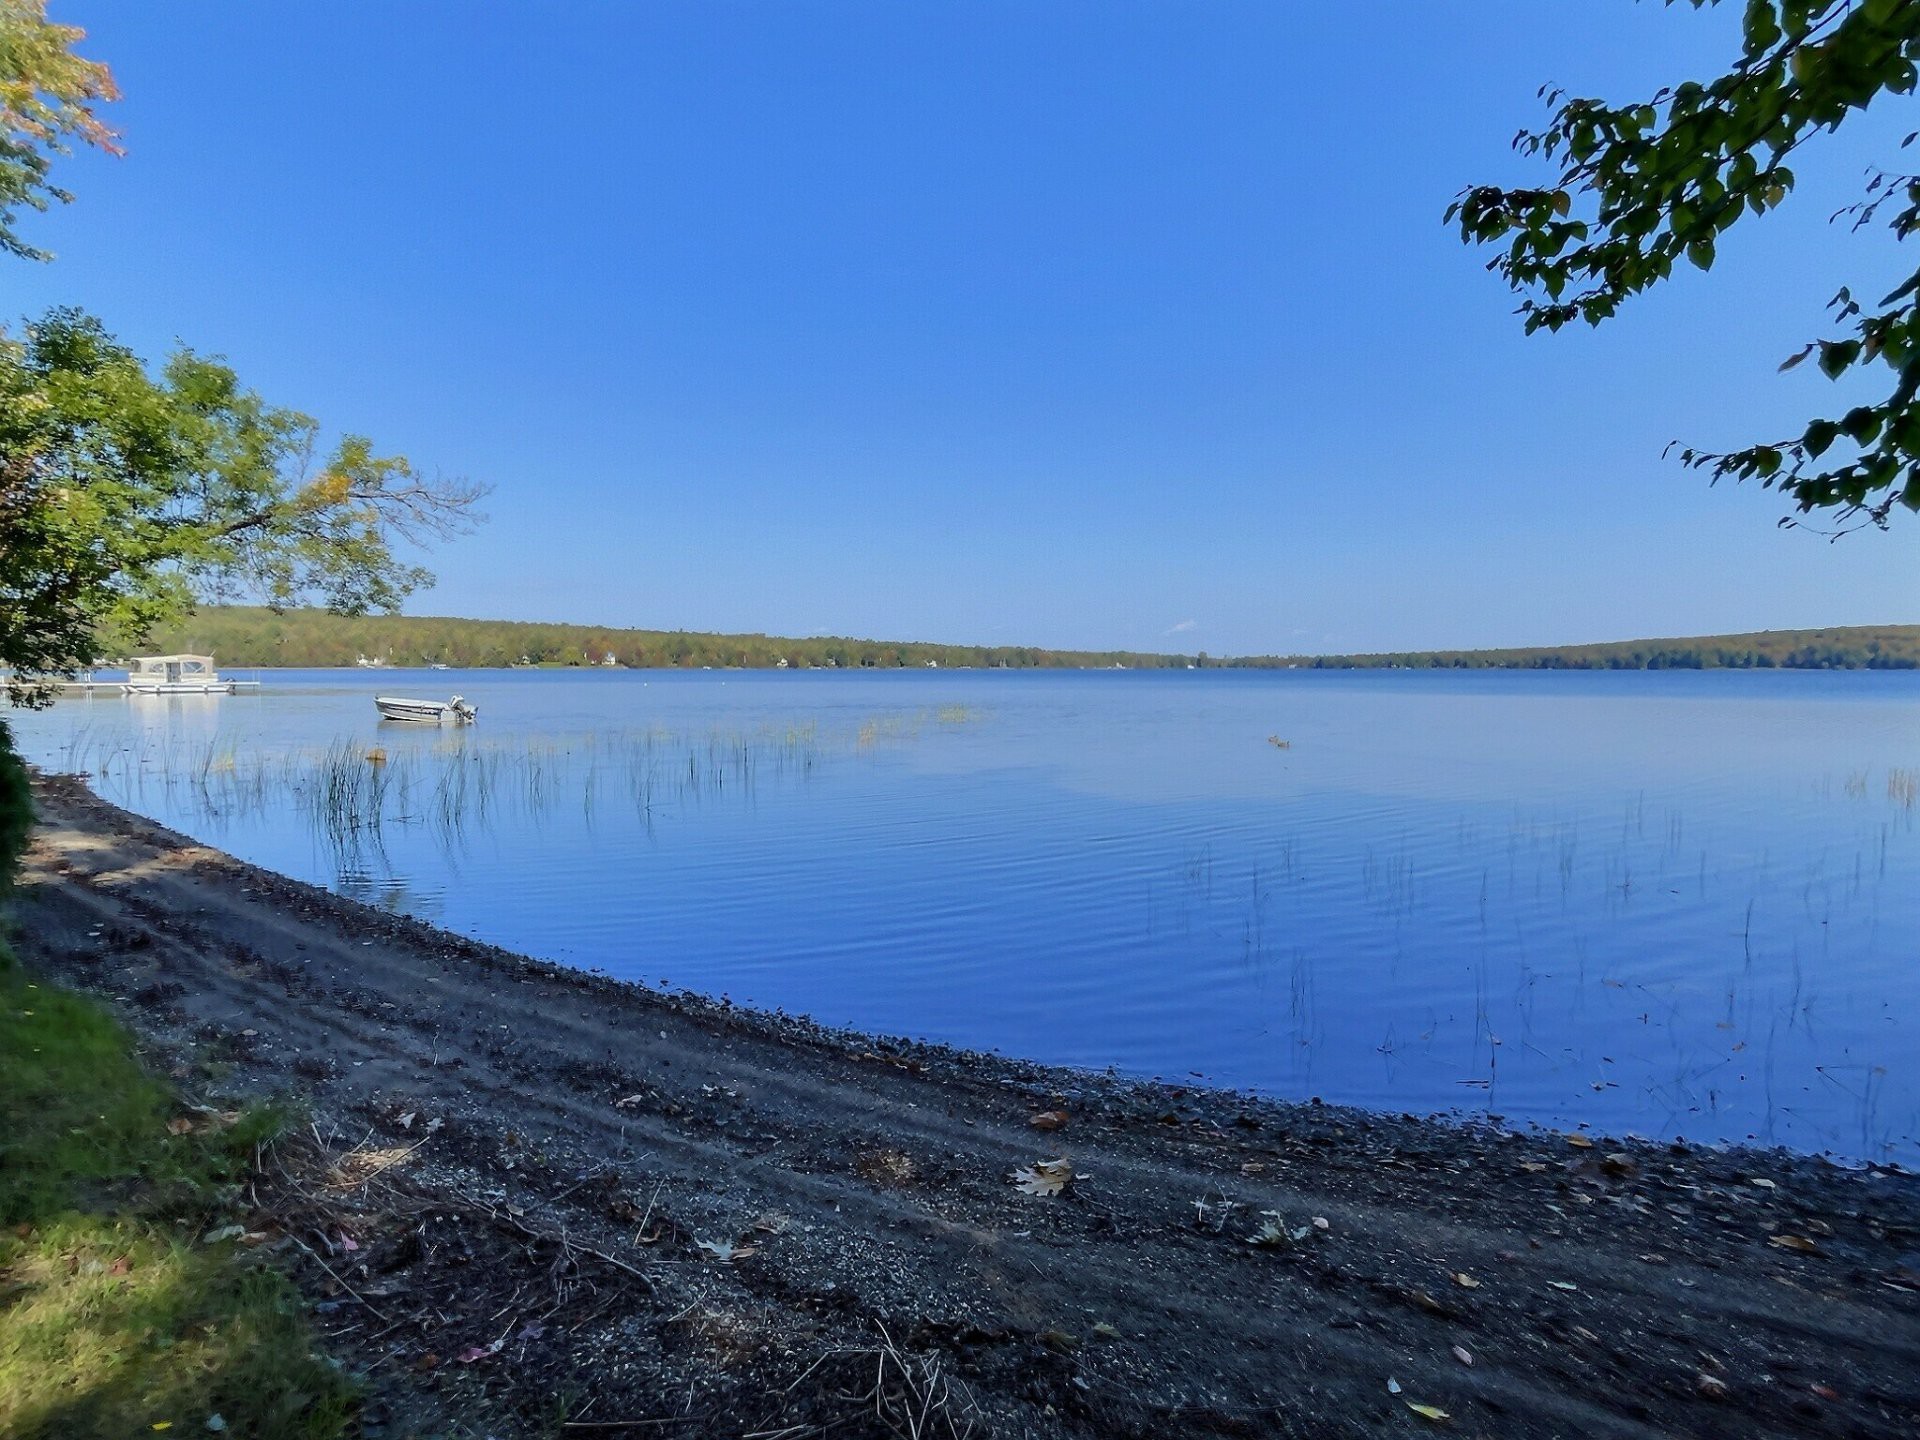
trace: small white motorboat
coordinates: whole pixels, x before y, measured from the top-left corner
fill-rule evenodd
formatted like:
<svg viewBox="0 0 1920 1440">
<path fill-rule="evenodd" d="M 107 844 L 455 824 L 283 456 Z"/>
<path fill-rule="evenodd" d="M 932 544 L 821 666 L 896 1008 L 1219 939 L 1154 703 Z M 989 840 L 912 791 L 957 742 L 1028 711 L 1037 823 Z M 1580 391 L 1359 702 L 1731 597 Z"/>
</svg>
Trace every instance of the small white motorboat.
<svg viewBox="0 0 1920 1440">
<path fill-rule="evenodd" d="M 375 697 L 375 703 L 382 718 L 388 720 L 435 724 L 442 723 L 450 719 L 455 723 L 471 723 L 477 716 L 477 707 L 457 695 L 446 702 L 381 696 Z"/>
</svg>

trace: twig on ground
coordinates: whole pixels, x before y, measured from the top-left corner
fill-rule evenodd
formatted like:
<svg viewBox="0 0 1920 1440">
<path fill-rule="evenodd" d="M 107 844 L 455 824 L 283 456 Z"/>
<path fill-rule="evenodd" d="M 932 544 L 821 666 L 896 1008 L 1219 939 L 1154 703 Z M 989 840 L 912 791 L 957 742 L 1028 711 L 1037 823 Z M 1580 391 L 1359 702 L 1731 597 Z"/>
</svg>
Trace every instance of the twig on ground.
<svg viewBox="0 0 1920 1440">
<path fill-rule="evenodd" d="M 286 1237 L 304 1251 L 344 1290 L 362 1306 L 377 1318 L 384 1322 L 390 1321 L 391 1317 L 370 1302 L 342 1277 L 310 1246 L 289 1230 Z"/>
<path fill-rule="evenodd" d="M 652 1292 L 654 1288 L 651 1278 L 634 1265 L 598 1248 L 580 1243 L 563 1231 L 551 1235 L 528 1226 L 510 1214 L 489 1208 L 484 1210 L 474 1207 L 474 1213 L 481 1213 L 496 1224 L 530 1240 L 558 1245 L 565 1254 L 576 1252 L 590 1256 L 637 1279 Z"/>
</svg>

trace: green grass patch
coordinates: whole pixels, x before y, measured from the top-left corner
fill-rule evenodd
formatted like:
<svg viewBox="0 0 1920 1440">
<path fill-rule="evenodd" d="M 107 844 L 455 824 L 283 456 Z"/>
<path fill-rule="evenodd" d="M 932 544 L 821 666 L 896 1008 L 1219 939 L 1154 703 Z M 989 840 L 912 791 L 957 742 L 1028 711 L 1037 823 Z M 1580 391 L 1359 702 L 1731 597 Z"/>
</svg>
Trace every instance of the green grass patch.
<svg viewBox="0 0 1920 1440">
<path fill-rule="evenodd" d="M 168 1086 L 140 1066 L 129 1034 L 97 1004 L 28 976 L 0 949 L 0 1436 L 86 1439 L 160 1433 L 332 1440 L 347 1431 L 354 1389 L 313 1347 L 300 1298 L 288 1281 L 229 1240 L 204 1240 L 236 1218 L 236 1201 L 256 1152 L 280 1123 L 270 1110 L 247 1111 L 233 1121 L 189 1116 Z"/>
</svg>

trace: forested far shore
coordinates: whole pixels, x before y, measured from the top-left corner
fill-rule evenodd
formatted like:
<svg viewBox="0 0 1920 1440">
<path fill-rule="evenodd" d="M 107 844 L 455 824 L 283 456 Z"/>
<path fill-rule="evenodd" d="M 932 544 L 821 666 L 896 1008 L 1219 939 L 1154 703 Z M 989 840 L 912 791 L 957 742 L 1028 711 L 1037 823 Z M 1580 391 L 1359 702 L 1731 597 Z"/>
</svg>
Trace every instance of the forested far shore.
<svg viewBox="0 0 1920 1440">
<path fill-rule="evenodd" d="M 1769 631 L 1713 636 L 1645 639 L 1570 646 L 1367 654 L 1238 658 L 1224 663 L 1239 667 L 1530 669 L 1920 669 L 1920 624 Z"/>
<path fill-rule="evenodd" d="M 1196 662 L 1196 657 L 1114 651 L 1090 652 L 1027 646 L 973 646 L 831 637 L 790 638 L 757 634 L 727 634 L 418 616 L 343 616 L 309 608 L 276 613 L 260 606 L 207 607 L 148 636 L 147 651 L 211 653 L 225 666 L 304 667 L 351 666 L 363 660 L 392 666 L 446 665 L 460 669 L 522 665 L 651 668 L 846 668 L 959 667 L 1002 668 L 1177 668 Z"/>
<path fill-rule="evenodd" d="M 1060 650 L 1033 646 L 974 646 L 845 638 L 724 634 L 420 616 L 343 616 L 306 608 L 278 613 L 263 607 L 209 607 L 151 633 L 142 651 L 212 653 L 224 665 L 242 667 L 328 667 L 370 662 L 396 666 L 445 665 L 460 669 L 521 665 L 650 668 L 916 668 L 1187 668 L 1709 669 L 1713 668 L 1920 669 L 1920 625 L 1863 626 L 1637 640 L 1574 646 L 1364 654 L 1223 657 L 1195 654 Z"/>
</svg>

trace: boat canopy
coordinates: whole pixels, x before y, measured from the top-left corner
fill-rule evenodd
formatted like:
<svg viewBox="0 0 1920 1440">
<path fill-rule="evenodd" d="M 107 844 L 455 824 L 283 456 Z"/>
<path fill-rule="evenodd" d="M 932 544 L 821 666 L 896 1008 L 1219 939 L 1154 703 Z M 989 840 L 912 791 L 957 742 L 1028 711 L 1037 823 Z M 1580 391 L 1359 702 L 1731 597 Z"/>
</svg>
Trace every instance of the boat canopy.
<svg viewBox="0 0 1920 1440">
<path fill-rule="evenodd" d="M 169 655 L 133 657 L 129 662 L 129 678 L 148 677 L 172 679 L 211 678 L 216 674 L 214 656 L 178 654 Z"/>
</svg>

